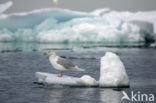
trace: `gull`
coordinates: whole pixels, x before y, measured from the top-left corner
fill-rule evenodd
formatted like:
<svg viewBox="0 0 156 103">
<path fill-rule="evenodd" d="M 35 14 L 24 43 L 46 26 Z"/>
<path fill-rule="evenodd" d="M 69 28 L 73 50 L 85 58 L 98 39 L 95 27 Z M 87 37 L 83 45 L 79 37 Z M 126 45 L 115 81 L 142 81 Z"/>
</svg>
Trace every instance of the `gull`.
<svg viewBox="0 0 156 103">
<path fill-rule="evenodd" d="M 71 62 L 66 59 L 60 57 L 56 55 L 55 51 L 51 50 L 49 50 L 49 51 L 44 53 L 44 55 L 48 55 L 49 56 L 49 60 L 52 66 L 56 69 L 61 71 L 61 74 L 57 76 L 59 77 L 62 77 L 64 75 L 64 71 L 69 70 L 80 71 L 84 71 L 84 70 L 75 65 Z"/>
</svg>

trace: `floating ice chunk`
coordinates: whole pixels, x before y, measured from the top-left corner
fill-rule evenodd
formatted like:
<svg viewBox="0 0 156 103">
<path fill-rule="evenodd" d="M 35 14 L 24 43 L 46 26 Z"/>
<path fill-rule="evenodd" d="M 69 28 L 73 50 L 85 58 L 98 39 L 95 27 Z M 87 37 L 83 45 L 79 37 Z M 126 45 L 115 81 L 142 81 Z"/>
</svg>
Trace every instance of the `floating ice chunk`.
<svg viewBox="0 0 156 103">
<path fill-rule="evenodd" d="M 3 4 L 0 4 L 0 15 L 2 13 L 12 6 L 13 2 L 11 1 L 9 1 Z"/>
<path fill-rule="evenodd" d="M 156 48 L 156 42 L 155 42 L 151 44 L 150 47 Z"/>
<path fill-rule="evenodd" d="M 68 85 L 75 85 L 78 83 L 76 81 L 80 78 L 77 78 L 69 76 L 64 75 L 64 76 L 60 78 L 61 77 L 59 77 L 55 74 L 46 73 L 40 72 L 36 72 L 35 75 L 38 79 L 38 82 L 42 83 L 53 84 Z"/>
<path fill-rule="evenodd" d="M 129 80 L 127 75 L 125 69 L 124 65 L 120 59 L 119 56 L 118 56 L 115 54 L 111 52 L 107 52 L 104 57 L 101 58 L 101 63 L 100 74 L 99 85 L 103 87 L 103 86 L 106 87 L 113 87 L 124 86 L 128 86 L 129 84 Z"/>
<path fill-rule="evenodd" d="M 85 75 L 80 78 L 78 77 L 66 76 L 65 74 L 62 78 L 56 76 L 58 75 L 54 74 L 40 72 L 36 72 L 35 74 L 38 79 L 38 82 L 43 83 L 58 85 L 78 86 L 90 86 L 99 87 L 97 86 L 104 87 L 116 87 L 129 86 L 129 80 L 125 70 L 125 68 L 122 62 L 119 57 L 115 54 L 111 52 L 107 52 L 104 57 L 101 58 L 101 62 L 100 75 L 99 81 L 96 81 L 95 79 L 88 75 Z"/>
<path fill-rule="evenodd" d="M 40 83 L 44 83 L 57 85 L 61 85 L 76 86 L 95 86 L 97 85 L 97 81 L 93 78 L 88 75 L 85 75 L 80 78 L 76 77 L 68 76 L 65 75 L 62 77 L 61 78 L 59 77 L 55 74 L 46 73 L 40 72 L 36 72 L 35 75 L 38 79 L 39 84 Z"/>
<path fill-rule="evenodd" d="M 77 82 L 78 84 L 86 86 L 96 86 L 97 85 L 97 81 L 95 79 L 88 75 L 85 75 L 81 77 Z"/>
</svg>

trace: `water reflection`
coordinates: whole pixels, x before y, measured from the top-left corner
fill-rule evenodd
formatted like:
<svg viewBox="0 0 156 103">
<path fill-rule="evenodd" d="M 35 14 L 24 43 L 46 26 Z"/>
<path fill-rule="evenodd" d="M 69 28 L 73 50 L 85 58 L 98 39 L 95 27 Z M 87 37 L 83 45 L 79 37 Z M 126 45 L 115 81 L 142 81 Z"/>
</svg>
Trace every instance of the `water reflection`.
<svg viewBox="0 0 156 103">
<path fill-rule="evenodd" d="M 56 88 L 52 90 L 50 94 L 49 103 L 121 103 L 121 99 L 123 95 L 122 96 L 122 91 L 116 91 L 112 89 L 96 88 Z"/>
<path fill-rule="evenodd" d="M 95 103 L 95 89 L 93 88 L 58 88 L 53 90 L 52 90 L 50 94 L 50 96 L 49 103 L 77 103 L 81 102 L 82 103 L 82 102 L 89 103 Z"/>
<path fill-rule="evenodd" d="M 101 89 L 100 92 L 100 97 L 101 103 L 121 103 L 121 99 L 123 95 L 122 96 L 122 91 L 117 91 L 110 89 Z"/>
</svg>

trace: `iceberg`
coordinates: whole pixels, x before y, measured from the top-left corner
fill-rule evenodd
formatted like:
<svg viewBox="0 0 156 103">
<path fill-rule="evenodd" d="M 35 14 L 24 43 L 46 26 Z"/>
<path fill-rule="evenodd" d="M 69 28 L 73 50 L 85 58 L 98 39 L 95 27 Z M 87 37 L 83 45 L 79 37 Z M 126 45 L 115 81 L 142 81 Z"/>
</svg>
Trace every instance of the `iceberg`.
<svg viewBox="0 0 156 103">
<path fill-rule="evenodd" d="M 156 33 L 156 11 L 140 12 L 142 11 L 135 12 L 131 13 L 133 12 L 125 11 L 121 12 L 115 11 L 112 10 L 112 11 L 108 9 L 99 9 L 94 11 L 91 13 L 102 16 L 103 17 L 109 18 L 111 20 L 118 21 L 122 21 L 120 20 L 124 21 L 128 21 L 126 22 L 133 21 L 137 21 L 141 23 L 141 22 L 145 23 L 141 26 L 143 26 L 145 25 L 146 26 L 145 22 L 147 22 L 147 27 L 146 29 L 150 28 L 151 30 L 151 26 L 148 27 L 149 23 L 153 24 L 153 28 L 152 26 L 153 31 L 152 32 Z M 106 10 L 108 11 L 110 12 L 106 12 Z M 140 28 L 141 25 L 139 25 Z"/>
<path fill-rule="evenodd" d="M 132 20 L 128 22 L 132 22 L 130 23 L 135 24 L 139 26 L 142 30 L 150 35 L 153 35 L 154 33 L 154 28 L 153 23 L 152 23 L 148 21 Z"/>
<path fill-rule="evenodd" d="M 104 57 L 101 58 L 100 75 L 99 84 L 100 86 L 104 86 L 108 87 L 110 86 L 114 87 L 123 86 L 127 86 L 129 85 L 129 81 L 124 65 L 120 59 L 119 56 L 118 56 L 115 54 L 111 52 L 107 52 Z"/>
<path fill-rule="evenodd" d="M 153 41 L 153 35 L 147 34 L 149 33 L 141 32 L 144 29 L 135 24 L 130 22 L 123 19 L 119 19 L 120 16 L 112 15 L 112 11 L 108 9 L 104 9 L 100 11 L 95 11 L 90 13 L 84 12 L 80 12 L 63 9 L 40 9 L 42 10 L 37 10 L 25 13 L 17 13 L 5 15 L 4 14 L 0 16 L 0 42 L 30 42 L 51 43 L 93 43 L 112 44 L 121 45 L 125 44 L 130 45 L 137 43 L 141 43 L 145 44 L 149 42 Z M 123 13 L 123 15 L 127 15 L 127 13 Z M 119 15 L 122 13 L 115 13 Z"/>
<path fill-rule="evenodd" d="M 4 12 L 13 5 L 13 2 L 11 1 L 9 1 L 3 4 L 0 4 L 0 14 L 2 14 Z"/>
<path fill-rule="evenodd" d="M 42 72 L 36 72 L 35 75 L 37 78 L 39 83 L 44 83 L 54 85 L 59 85 L 74 86 L 91 87 L 128 87 L 129 85 L 129 80 L 127 75 L 126 72 L 125 68 L 122 62 L 119 57 L 115 54 L 110 52 L 107 52 L 104 57 L 101 58 L 101 62 L 100 75 L 99 81 L 95 80 L 94 78 L 89 75 L 85 75 L 79 78 L 80 77 L 76 77 L 64 75 L 63 77 L 57 77 L 57 74 L 46 73 Z"/>
</svg>

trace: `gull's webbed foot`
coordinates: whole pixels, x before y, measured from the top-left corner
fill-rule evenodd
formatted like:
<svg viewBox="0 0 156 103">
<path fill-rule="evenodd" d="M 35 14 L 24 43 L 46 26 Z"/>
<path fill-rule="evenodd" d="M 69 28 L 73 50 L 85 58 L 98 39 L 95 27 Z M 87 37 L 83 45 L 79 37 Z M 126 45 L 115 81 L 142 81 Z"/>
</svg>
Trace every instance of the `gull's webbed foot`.
<svg viewBox="0 0 156 103">
<path fill-rule="evenodd" d="M 57 76 L 59 77 L 63 77 L 64 73 L 64 72 L 63 70 L 60 75 Z"/>
</svg>

